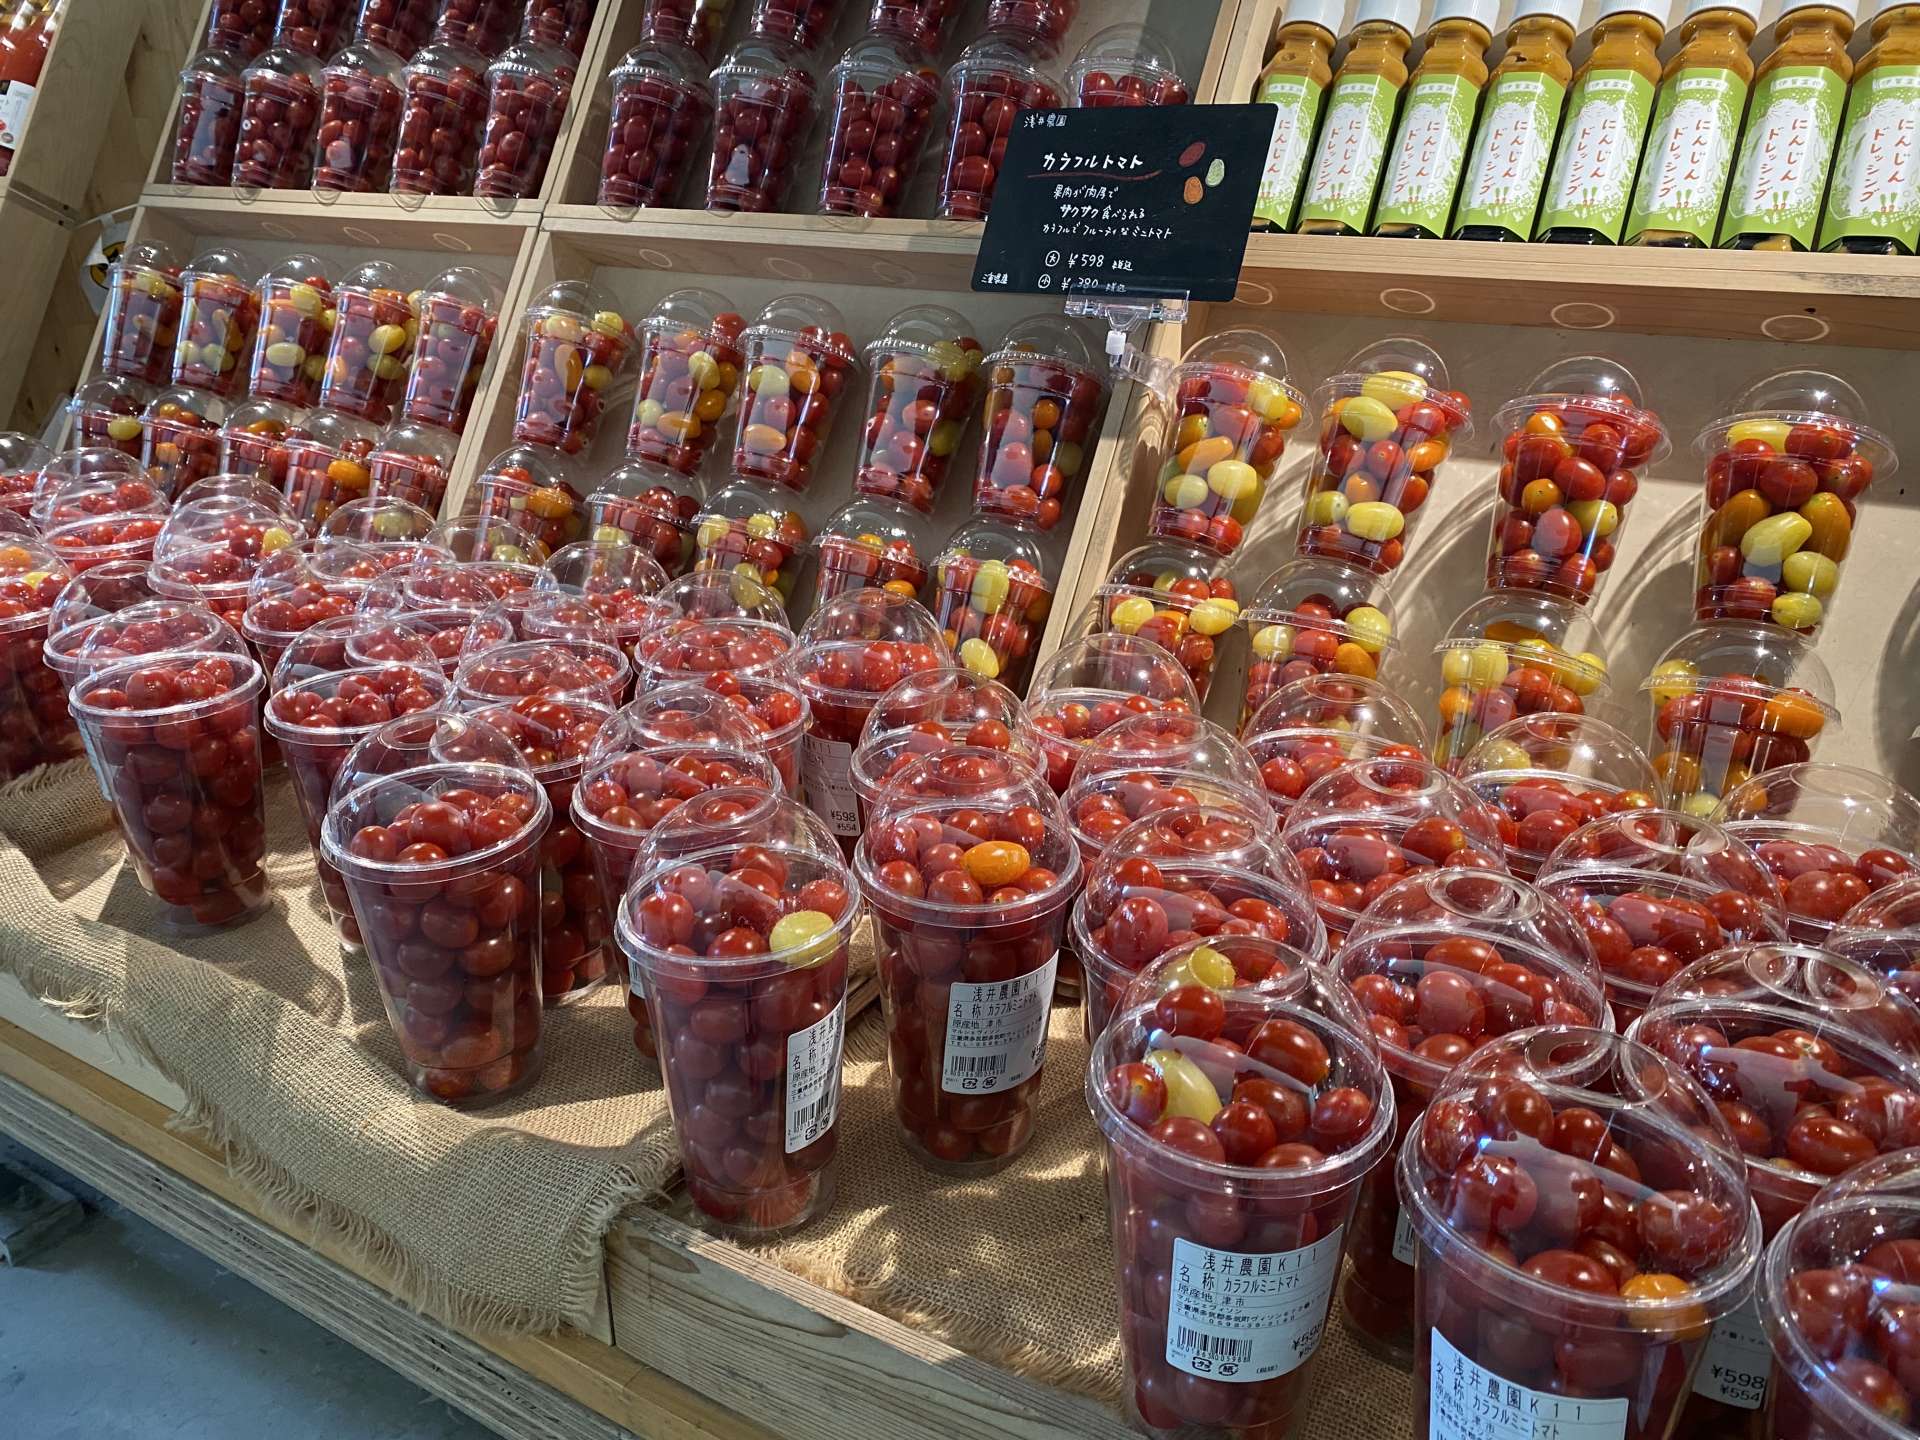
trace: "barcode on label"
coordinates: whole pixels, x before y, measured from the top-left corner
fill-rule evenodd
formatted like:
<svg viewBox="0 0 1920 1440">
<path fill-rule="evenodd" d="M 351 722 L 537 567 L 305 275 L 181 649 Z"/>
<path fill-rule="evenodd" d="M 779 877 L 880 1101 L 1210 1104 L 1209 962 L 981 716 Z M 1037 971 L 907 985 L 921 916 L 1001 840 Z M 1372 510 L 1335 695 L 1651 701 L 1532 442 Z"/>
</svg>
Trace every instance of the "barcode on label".
<svg viewBox="0 0 1920 1440">
<path fill-rule="evenodd" d="M 1008 1057 L 1001 1055 L 955 1056 L 948 1069 L 959 1076 L 991 1074 L 996 1075 L 1003 1074 L 1007 1067 Z"/>
<path fill-rule="evenodd" d="M 1181 1325 L 1177 1331 L 1176 1344 L 1189 1355 L 1203 1355 L 1213 1359 L 1246 1362 L 1253 1358 L 1253 1343 L 1251 1339 L 1235 1339 L 1193 1330 Z"/>
<path fill-rule="evenodd" d="M 840 1070 L 844 1036 L 845 1008 L 844 998 L 825 1018 L 789 1037 L 785 1116 L 785 1152 L 791 1154 L 819 1140 L 835 1123 L 840 1095 Z"/>
</svg>

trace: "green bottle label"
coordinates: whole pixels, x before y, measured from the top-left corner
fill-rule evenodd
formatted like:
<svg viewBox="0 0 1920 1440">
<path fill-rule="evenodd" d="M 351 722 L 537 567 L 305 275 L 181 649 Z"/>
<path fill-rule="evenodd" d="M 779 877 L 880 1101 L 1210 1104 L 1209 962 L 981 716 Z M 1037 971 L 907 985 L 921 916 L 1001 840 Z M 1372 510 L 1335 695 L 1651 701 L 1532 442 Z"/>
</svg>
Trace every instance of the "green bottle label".
<svg viewBox="0 0 1920 1440">
<path fill-rule="evenodd" d="M 1660 90 L 1626 232 L 1629 242 L 1650 230 L 1684 232 L 1704 245 L 1712 245 L 1732 164 L 1748 86 L 1735 71 L 1720 67 L 1696 67 L 1677 71 Z"/>
<path fill-rule="evenodd" d="M 1383 189 L 1372 227 L 1376 234 L 1386 225 L 1415 226 L 1435 237 L 1445 234 L 1466 156 L 1479 89 L 1464 75 L 1436 75 L 1418 78 L 1410 85 L 1391 151 Z"/>
<path fill-rule="evenodd" d="M 1920 175 L 1916 175 L 1916 134 L 1920 132 L 1920 66 L 1879 66 L 1853 84 L 1819 238 L 1820 247 L 1852 236 L 1893 240 L 1908 254 L 1920 243 Z"/>
<path fill-rule="evenodd" d="M 1394 118 L 1400 88 L 1388 78 L 1375 75 L 1339 76 L 1333 85 L 1299 219 L 1333 221 L 1362 233 L 1369 217 Z"/>
<path fill-rule="evenodd" d="M 1308 76 L 1278 75 L 1264 79 L 1255 102 L 1275 104 L 1278 110 L 1256 201 L 1255 215 L 1282 229 L 1290 228 L 1325 88 Z"/>
<path fill-rule="evenodd" d="M 1637 72 L 1625 69 L 1594 69 L 1579 78 L 1569 100 L 1537 233 L 1562 228 L 1596 231 L 1610 243 L 1617 243 L 1630 205 L 1634 178 L 1654 98 L 1654 83 Z"/>
<path fill-rule="evenodd" d="M 1541 72 L 1516 70 L 1497 77 L 1491 85 L 1474 140 L 1452 233 L 1475 227 L 1497 227 L 1524 241 L 1531 237 L 1566 89 L 1557 79 Z"/>
<path fill-rule="evenodd" d="M 1786 235 L 1803 249 L 1813 244 L 1847 86 L 1838 73 L 1823 66 L 1783 66 L 1768 74 L 1755 89 L 1718 242 L 1725 246 L 1744 236 Z"/>
</svg>

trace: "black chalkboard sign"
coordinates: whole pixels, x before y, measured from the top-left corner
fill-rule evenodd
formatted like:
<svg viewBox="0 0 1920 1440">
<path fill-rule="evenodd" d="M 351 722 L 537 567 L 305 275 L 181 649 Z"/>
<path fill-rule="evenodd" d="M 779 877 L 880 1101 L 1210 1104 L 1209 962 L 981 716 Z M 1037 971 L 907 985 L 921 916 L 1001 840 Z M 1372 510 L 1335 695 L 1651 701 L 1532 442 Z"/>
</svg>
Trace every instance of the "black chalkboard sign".
<svg viewBox="0 0 1920 1440">
<path fill-rule="evenodd" d="M 1225 301 L 1234 296 L 1276 111 L 1272 104 L 1033 110 L 1020 114 L 1008 140 L 973 278 L 974 291 Z"/>
</svg>

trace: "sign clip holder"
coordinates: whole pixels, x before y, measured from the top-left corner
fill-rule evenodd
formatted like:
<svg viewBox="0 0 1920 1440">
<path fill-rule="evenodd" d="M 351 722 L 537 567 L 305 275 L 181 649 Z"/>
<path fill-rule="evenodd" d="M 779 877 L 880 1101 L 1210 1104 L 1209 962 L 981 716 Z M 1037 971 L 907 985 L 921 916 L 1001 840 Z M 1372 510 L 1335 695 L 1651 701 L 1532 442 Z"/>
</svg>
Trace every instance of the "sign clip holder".
<svg viewBox="0 0 1920 1440">
<path fill-rule="evenodd" d="M 1107 328 L 1105 351 L 1113 374 L 1133 379 L 1160 393 L 1167 390 L 1174 362 L 1142 351 L 1134 336 L 1143 326 L 1160 323 L 1181 324 L 1188 318 L 1189 300 L 1185 294 L 1175 297 L 1105 299 L 1084 295 L 1068 297 L 1064 302 L 1067 315 L 1105 320 Z"/>
</svg>

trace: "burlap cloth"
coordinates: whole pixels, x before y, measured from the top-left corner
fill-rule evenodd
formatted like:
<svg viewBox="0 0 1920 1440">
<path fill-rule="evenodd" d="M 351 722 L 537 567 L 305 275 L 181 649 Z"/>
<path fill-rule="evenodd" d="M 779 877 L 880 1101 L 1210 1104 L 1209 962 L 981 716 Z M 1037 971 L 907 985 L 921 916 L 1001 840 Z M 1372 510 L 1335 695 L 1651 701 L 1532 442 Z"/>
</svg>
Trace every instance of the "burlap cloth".
<svg viewBox="0 0 1920 1440">
<path fill-rule="evenodd" d="M 1123 1409 L 1126 1401 L 1114 1264 L 1098 1133 L 1086 1109 L 1082 1084 L 1088 1057 L 1078 1005 L 1062 1003 L 1053 1012 L 1034 1140 L 1018 1162 L 993 1177 L 962 1181 L 932 1175 L 910 1156 L 899 1137 L 886 1078 L 884 1023 L 877 1007 L 849 1032 L 843 1086 L 838 1199 L 831 1210 L 793 1239 L 758 1251 L 770 1262 L 972 1354 L 1027 1376 Z M 1329 1326 L 1317 1360 L 1306 1440 L 1381 1440 L 1411 1433 L 1411 1377 L 1361 1350 L 1337 1321 Z"/>
<path fill-rule="evenodd" d="M 268 780 L 270 912 L 242 928 L 181 941 L 152 936 L 156 910 L 137 882 L 85 761 L 46 770 L 0 789 L 0 967 L 68 1014 L 102 1025 L 182 1088 L 191 1103 L 177 1122 L 222 1145 L 234 1171 L 278 1205 L 332 1232 L 394 1273 L 406 1300 L 456 1323 L 478 1328 L 543 1329 L 589 1320 L 603 1285 L 603 1234 L 621 1210 L 658 1194 L 677 1171 L 677 1156 L 657 1071 L 635 1054 L 622 991 L 607 987 L 582 1003 L 548 1012 L 546 1072 L 526 1093 L 471 1114 L 417 1099 L 407 1084 L 370 968 L 344 964 L 331 930 L 292 793 L 284 778 Z"/>
</svg>

